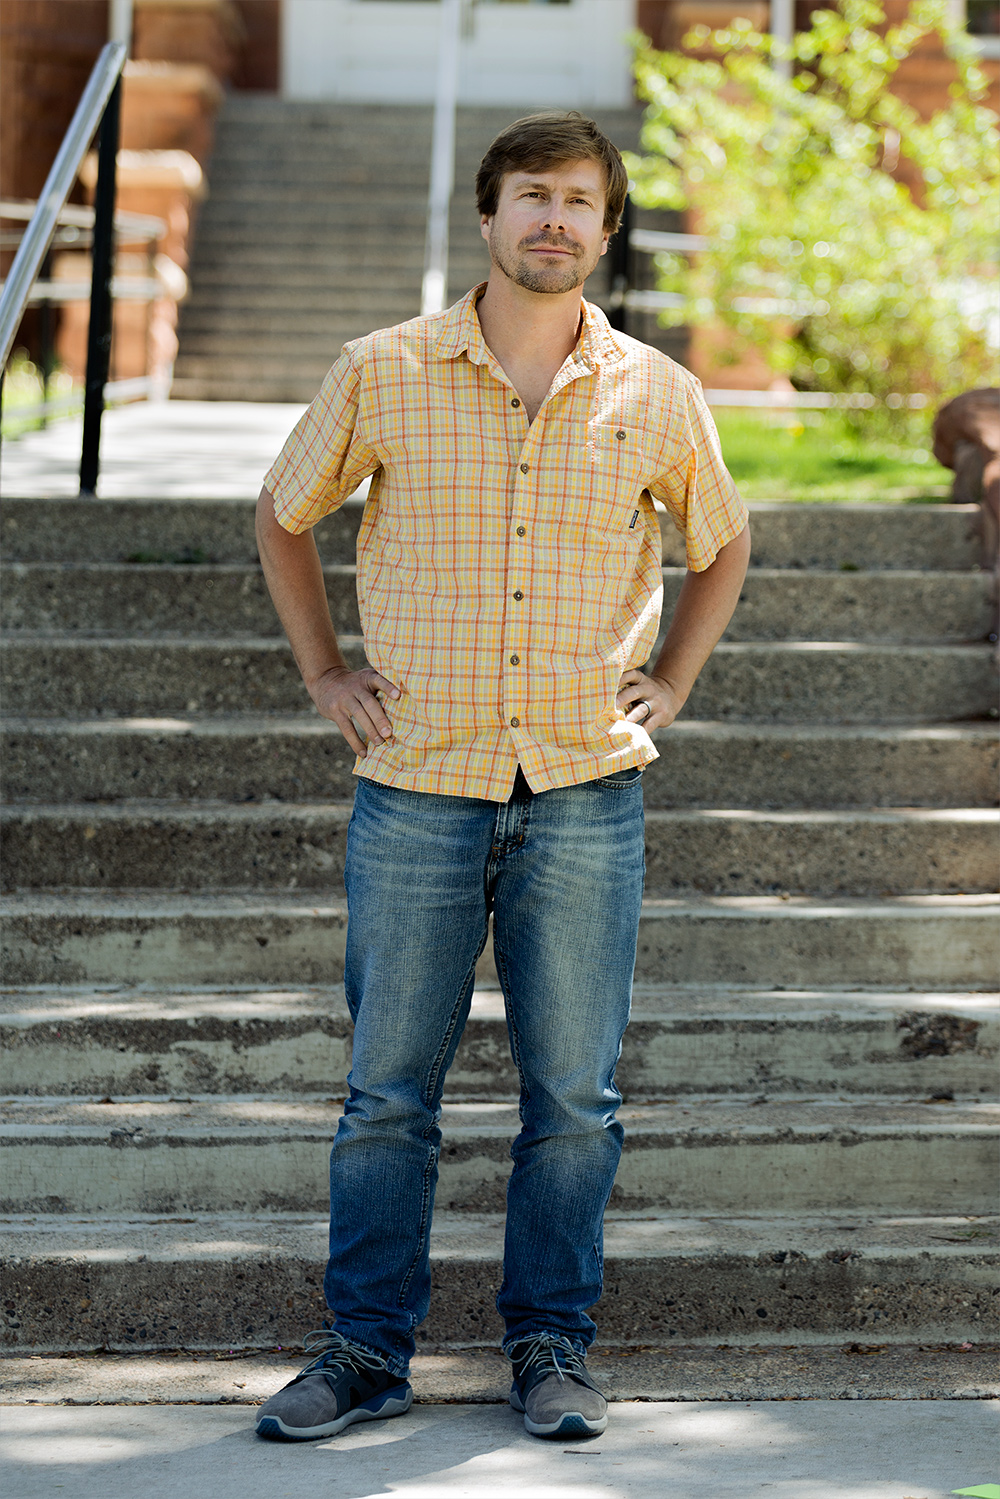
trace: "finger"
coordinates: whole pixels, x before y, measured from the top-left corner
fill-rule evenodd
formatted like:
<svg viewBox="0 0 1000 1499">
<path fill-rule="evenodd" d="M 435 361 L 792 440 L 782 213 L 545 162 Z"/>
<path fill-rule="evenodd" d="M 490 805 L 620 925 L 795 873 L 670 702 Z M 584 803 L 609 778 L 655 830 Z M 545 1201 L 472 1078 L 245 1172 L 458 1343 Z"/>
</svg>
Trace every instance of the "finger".
<svg viewBox="0 0 1000 1499">
<path fill-rule="evenodd" d="M 366 757 L 367 747 L 357 731 L 350 717 L 339 711 L 331 715 L 349 745 L 359 757 Z"/>
<path fill-rule="evenodd" d="M 384 733 L 376 727 L 359 706 L 353 712 L 352 719 L 359 732 L 365 739 L 369 745 L 373 744 L 377 746 L 392 740 L 391 727 L 388 733 Z"/>
<path fill-rule="evenodd" d="M 640 682 L 643 678 L 643 674 L 638 668 L 632 668 L 622 674 L 620 681 L 619 692 L 626 686 L 634 685 Z"/>
<path fill-rule="evenodd" d="M 379 740 L 386 740 L 393 736 L 392 725 L 378 699 L 362 690 L 354 698 L 348 708 L 349 713 L 362 731 Z"/>
<path fill-rule="evenodd" d="M 627 711 L 627 705 L 635 703 L 644 699 L 644 690 L 642 682 L 638 682 L 619 691 L 616 700 L 616 704 Z"/>
<path fill-rule="evenodd" d="M 368 686 L 371 691 L 385 691 L 390 698 L 397 699 L 401 696 L 400 689 L 394 684 L 373 670 L 368 672 Z"/>
</svg>

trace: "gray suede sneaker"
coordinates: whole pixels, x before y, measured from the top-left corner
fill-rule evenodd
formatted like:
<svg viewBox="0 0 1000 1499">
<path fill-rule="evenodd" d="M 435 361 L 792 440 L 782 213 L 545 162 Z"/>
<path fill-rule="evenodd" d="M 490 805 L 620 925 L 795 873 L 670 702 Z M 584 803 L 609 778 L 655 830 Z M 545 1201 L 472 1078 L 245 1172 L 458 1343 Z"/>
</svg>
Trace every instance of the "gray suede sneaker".
<svg viewBox="0 0 1000 1499">
<path fill-rule="evenodd" d="M 307 1440 L 335 1435 L 353 1422 L 383 1419 L 405 1413 L 412 1405 L 412 1391 L 407 1381 L 390 1372 L 378 1355 L 349 1341 L 335 1331 L 325 1330 L 309 1334 L 305 1342 L 307 1351 L 319 1351 L 313 1361 L 260 1408 L 256 1428 L 257 1435 L 272 1440 Z"/>
<path fill-rule="evenodd" d="M 607 1401 L 593 1384 L 585 1369 L 583 1356 L 574 1349 L 567 1337 L 549 1333 L 541 1333 L 511 1342 L 504 1350 L 513 1364 L 514 1379 L 509 1399 L 512 1408 L 524 1414 L 524 1426 L 530 1434 L 550 1438 L 593 1437 L 603 1432 L 607 1424 Z"/>
</svg>

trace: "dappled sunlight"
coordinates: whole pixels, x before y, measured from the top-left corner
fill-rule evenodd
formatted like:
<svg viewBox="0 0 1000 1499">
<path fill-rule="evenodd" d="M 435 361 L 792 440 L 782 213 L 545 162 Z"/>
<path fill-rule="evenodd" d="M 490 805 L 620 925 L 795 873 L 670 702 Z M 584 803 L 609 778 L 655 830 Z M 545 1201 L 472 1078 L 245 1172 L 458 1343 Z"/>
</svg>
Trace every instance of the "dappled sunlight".
<svg viewBox="0 0 1000 1499">
<path fill-rule="evenodd" d="M 154 730 L 160 732 L 181 732 L 192 731 L 195 727 L 195 723 L 191 720 L 164 718 L 136 718 L 122 718 L 119 723 L 125 730 Z"/>
<path fill-rule="evenodd" d="M 314 1499 L 319 1492 L 333 1499 L 449 1499 L 723 1499 L 765 1499 L 943 1499 L 951 1489 L 982 1480 L 990 1462 L 996 1402 L 846 1401 L 614 1403 L 607 1432 L 591 1442 L 541 1442 L 528 1437 L 515 1413 L 500 1405 L 418 1405 L 402 1420 L 353 1426 L 339 1438 L 304 1444 L 264 1444 L 253 1435 L 254 1410 L 229 1406 L 7 1407 L 0 1444 L 7 1471 L 6 1490 L 22 1499 L 47 1499 L 68 1485 L 77 1499 L 171 1499 L 180 1494 L 228 1499 Z M 274 1367 L 276 1382 L 287 1371 Z"/>
</svg>

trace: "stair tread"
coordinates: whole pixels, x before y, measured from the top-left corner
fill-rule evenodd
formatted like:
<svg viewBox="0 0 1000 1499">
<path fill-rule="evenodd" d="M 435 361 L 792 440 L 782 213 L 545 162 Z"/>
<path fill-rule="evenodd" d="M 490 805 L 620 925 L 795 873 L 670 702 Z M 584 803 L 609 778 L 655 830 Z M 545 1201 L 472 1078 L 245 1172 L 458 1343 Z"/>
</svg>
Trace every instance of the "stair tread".
<svg viewBox="0 0 1000 1499">
<path fill-rule="evenodd" d="M 180 643 L 201 646 L 212 645 L 221 650 L 249 648 L 288 652 L 289 648 L 284 638 L 250 633 L 232 633 L 224 636 L 206 632 L 158 631 L 145 634 L 116 634 L 105 630 L 67 632 L 58 630 L 21 629 L 5 631 L 2 637 L 5 644 L 57 643 L 72 646 L 76 644 L 155 647 L 159 643 Z M 714 649 L 713 656 L 721 653 L 746 656 L 756 653 L 773 656 L 781 653 L 808 654 L 883 654 L 911 659 L 944 653 L 991 660 L 995 649 L 987 642 L 944 643 L 935 641 L 916 644 L 876 641 L 835 640 L 829 641 L 791 638 L 777 641 L 721 641 Z M 361 641 L 361 637 L 345 634 L 337 637 L 351 644 Z"/>
<path fill-rule="evenodd" d="M 686 1215 L 651 1211 L 640 1215 L 609 1211 L 605 1217 L 605 1255 L 607 1259 L 677 1257 L 707 1259 L 735 1256 L 749 1258 L 791 1251 L 821 1261 L 839 1252 L 875 1258 L 911 1251 L 941 1260 L 992 1254 L 1000 1242 L 1000 1219 L 940 1214 L 879 1216 L 867 1212 L 810 1214 L 774 1211 L 756 1217 L 727 1214 Z M 191 1213 L 173 1218 L 135 1212 L 125 1215 L 6 1214 L 0 1221 L 0 1254 L 43 1258 L 102 1259 L 112 1244 L 121 1260 L 160 1259 L 190 1262 L 258 1255 L 326 1260 L 329 1220 L 312 1213 Z M 502 1215 L 440 1211 L 434 1214 L 430 1237 L 433 1260 L 456 1258 L 499 1261 L 502 1256 L 504 1219 Z"/>
<path fill-rule="evenodd" d="M 807 1100 L 793 1094 L 761 1100 L 743 1095 L 716 1094 L 707 1096 L 687 1095 L 677 1101 L 624 1104 L 617 1110 L 629 1143 L 661 1137 L 723 1143 L 802 1137 L 969 1135 L 1000 1133 L 1000 1103 L 979 1099 L 941 1100 L 818 1096 Z M 0 1101 L 0 1142 L 15 1144 L 31 1137 L 70 1147 L 84 1138 L 111 1145 L 125 1132 L 148 1147 L 158 1139 L 201 1141 L 220 1147 L 232 1140 L 283 1138 L 332 1139 L 343 1098 L 304 1099 L 300 1096 L 196 1095 L 178 1100 L 152 1095 L 145 1098 L 125 1096 L 111 1104 L 95 1099 L 6 1098 Z M 462 1103 L 445 1099 L 441 1122 L 444 1141 L 508 1140 L 518 1131 L 518 1106 L 512 1101 Z"/>
<path fill-rule="evenodd" d="M 151 991 L 148 986 L 69 985 L 6 988 L 0 992 L 0 1024 L 17 1029 L 75 1021 L 211 1020 L 237 1025 L 245 1021 L 347 1020 L 348 1012 L 342 985 L 293 988 L 197 986 Z M 789 1021 L 799 1026 L 842 1018 L 854 1023 L 892 1019 L 900 1013 L 956 1016 L 984 1023 L 1000 1016 L 1000 993 L 964 991 L 835 990 L 821 989 L 799 991 L 706 985 L 673 987 L 638 983 L 633 988 L 632 1023 L 653 1019 L 676 1025 L 724 1022 L 740 1027 Z M 473 995 L 470 1020 L 505 1023 L 504 1001 L 500 990 L 479 987 Z"/>
<path fill-rule="evenodd" d="M 216 575 L 240 577 L 261 575 L 261 567 L 258 561 L 141 562 L 116 559 L 75 561 L 43 560 L 21 561 L 13 559 L 0 563 L 0 570 L 14 576 L 38 577 L 47 574 L 123 577 L 164 575 L 203 578 Z M 758 567 L 747 575 L 754 582 L 770 582 L 791 587 L 807 580 L 810 585 L 826 582 L 840 586 L 862 586 L 873 583 L 891 588 L 910 586 L 917 580 L 929 579 L 958 587 L 980 587 L 987 591 L 991 586 L 991 578 L 977 569 L 928 570 L 913 568 L 854 570 L 849 572 L 833 567 Z M 355 578 L 357 571 L 356 563 L 326 561 L 322 570 L 334 576 Z M 668 576 L 685 577 L 688 569 L 679 565 L 665 564 L 661 570 Z"/>
<path fill-rule="evenodd" d="M 340 822 L 350 818 L 351 802 L 265 800 L 235 804 L 225 799 L 185 800 L 146 798 L 107 802 L 7 803 L 3 810 L 8 817 L 62 819 L 92 822 L 120 822 L 133 818 L 157 818 L 198 823 L 223 819 L 252 824 L 275 819 Z M 993 824 L 1000 821 L 1000 809 L 989 807 L 939 806 L 933 807 L 756 809 L 723 807 L 667 809 L 647 808 L 647 823 L 691 822 L 704 824 L 727 818 L 743 823 L 816 824 L 840 825 L 861 824 L 896 826 L 909 822 L 922 823 L 944 822 Z"/>
<path fill-rule="evenodd" d="M 314 710 L 304 708 L 300 713 L 276 712 L 234 713 L 211 715 L 203 712 L 186 714 L 182 721 L 172 716 L 119 717 L 37 717 L 27 714 L 6 714 L 2 721 L 6 729 L 20 733 L 30 732 L 55 738 L 72 735 L 142 736 L 179 733 L 227 738 L 247 734 L 255 736 L 299 735 L 307 737 L 328 736 L 332 729 Z M 754 723 L 704 719 L 681 719 L 670 727 L 670 736 L 734 738 L 738 741 L 760 737 L 782 742 L 801 739 L 813 742 L 829 739 L 839 741 L 883 739 L 891 743 L 919 741 L 963 742 L 997 741 L 997 724 L 983 721 L 913 725 Z"/>
<path fill-rule="evenodd" d="M 59 740 L 65 735 L 98 735 L 110 738 L 147 738 L 151 735 L 197 735 L 228 740 L 246 734 L 258 739 L 289 735 L 305 738 L 328 738 L 331 726 L 309 707 L 298 713 L 261 711 L 254 714 L 184 714 L 183 720 L 167 715 L 148 714 L 141 718 L 114 717 L 36 718 L 29 714 L 4 714 L 1 723 L 9 733 L 31 733 Z M 827 741 L 846 742 L 862 739 L 897 744 L 920 742 L 995 744 L 997 737 L 997 724 L 978 719 L 968 723 L 916 724 L 812 724 L 733 723 L 723 718 L 682 718 L 670 727 L 670 738 L 765 739 L 779 744 L 800 741 L 816 744 Z"/>
<path fill-rule="evenodd" d="M 113 890 L 58 887 L 36 889 L 5 894 L 0 902 L 10 913 L 41 912 L 129 916 L 171 915 L 188 911 L 209 914 L 346 914 L 344 900 L 317 898 L 311 893 L 257 892 L 239 889 L 174 891 L 120 887 Z M 725 918 L 760 915 L 796 919 L 835 914 L 893 914 L 920 919 L 930 912 L 961 916 L 1000 908 L 1000 893 L 924 894 L 876 898 L 767 895 L 688 895 L 643 900 L 646 915 L 695 913 L 702 916 Z"/>
</svg>

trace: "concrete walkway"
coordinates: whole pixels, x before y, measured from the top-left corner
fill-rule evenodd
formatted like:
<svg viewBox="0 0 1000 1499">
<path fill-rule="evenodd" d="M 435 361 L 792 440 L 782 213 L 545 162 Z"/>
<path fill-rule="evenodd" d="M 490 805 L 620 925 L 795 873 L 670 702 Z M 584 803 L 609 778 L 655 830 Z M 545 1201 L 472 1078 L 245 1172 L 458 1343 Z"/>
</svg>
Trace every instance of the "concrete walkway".
<svg viewBox="0 0 1000 1499">
<path fill-rule="evenodd" d="M 305 407 L 293 404 L 179 401 L 158 403 L 139 403 L 108 410 L 103 419 L 98 495 L 105 497 L 256 498 L 264 475 Z M 78 417 L 55 421 L 46 429 L 3 441 L 0 453 L 0 492 L 9 497 L 73 497 L 77 494 L 83 419 Z"/>
<path fill-rule="evenodd" d="M 252 1434 L 252 1411 L 228 1407 L 4 1407 L 0 1443 L 6 1499 L 50 1499 L 61 1493 L 84 1499 L 317 1499 L 372 1499 L 383 1494 L 428 1499 L 449 1495 L 491 1499 L 828 1499 L 943 1499 L 954 1490 L 990 1482 L 995 1468 L 997 1402 L 813 1402 L 774 1403 L 635 1403 L 615 1405 L 606 1435 L 589 1443 L 546 1443 L 526 1436 L 520 1418 L 505 1406 L 417 1406 L 403 1419 L 353 1428 L 339 1438 L 301 1445 L 265 1444 Z"/>
</svg>

